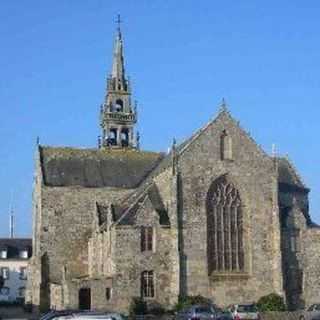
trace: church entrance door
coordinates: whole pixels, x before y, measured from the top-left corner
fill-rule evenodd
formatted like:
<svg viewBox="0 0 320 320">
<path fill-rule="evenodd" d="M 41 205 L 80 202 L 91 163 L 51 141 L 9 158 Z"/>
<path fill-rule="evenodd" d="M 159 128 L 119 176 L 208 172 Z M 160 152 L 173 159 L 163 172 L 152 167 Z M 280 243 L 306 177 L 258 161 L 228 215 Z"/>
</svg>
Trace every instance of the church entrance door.
<svg viewBox="0 0 320 320">
<path fill-rule="evenodd" d="M 90 310 L 91 308 L 91 292 L 90 288 L 81 288 L 79 291 L 79 309 L 82 310 Z"/>
</svg>

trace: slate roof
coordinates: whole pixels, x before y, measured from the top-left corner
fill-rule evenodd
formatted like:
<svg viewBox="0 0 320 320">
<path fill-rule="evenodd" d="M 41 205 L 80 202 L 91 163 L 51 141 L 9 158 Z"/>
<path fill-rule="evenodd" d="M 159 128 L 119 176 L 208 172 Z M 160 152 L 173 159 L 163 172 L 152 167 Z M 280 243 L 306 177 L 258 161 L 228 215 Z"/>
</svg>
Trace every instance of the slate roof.
<svg viewBox="0 0 320 320">
<path fill-rule="evenodd" d="M 283 157 L 279 157 L 278 160 L 278 177 L 280 186 L 285 186 L 292 187 L 305 190 L 309 190 L 304 184 L 300 177 L 293 166 L 288 159 Z"/>
<path fill-rule="evenodd" d="M 168 214 L 163 202 L 160 194 L 156 184 L 152 184 L 143 192 L 139 195 L 133 205 L 126 210 L 123 211 L 124 215 L 119 219 L 118 224 L 121 225 L 130 225 L 135 223 L 136 215 L 141 206 L 148 197 L 154 209 L 158 213 L 159 219 L 159 224 L 163 226 L 170 226 L 170 222 Z"/>
<path fill-rule="evenodd" d="M 24 250 L 28 250 L 28 256 L 31 257 L 32 253 L 32 239 L 28 238 L 0 238 L 0 250 L 7 250 L 7 259 L 21 259 L 19 255 L 20 252 Z"/>
<path fill-rule="evenodd" d="M 48 186 L 72 186 L 95 187 L 136 188 L 160 162 L 164 156 L 162 153 L 148 152 L 129 149 L 87 149 L 48 147 L 40 146 L 39 148 L 44 184 Z"/>
<path fill-rule="evenodd" d="M 159 219 L 159 224 L 163 226 L 170 226 L 170 222 L 167 210 L 163 202 L 162 198 L 156 185 L 153 183 L 143 190 L 139 190 L 139 192 L 136 192 L 127 199 L 123 199 L 122 203 L 112 204 L 112 219 L 111 223 L 115 222 L 119 225 L 131 225 L 135 224 L 136 214 L 146 199 L 149 198 L 154 209 L 158 213 Z M 97 208 L 99 217 L 99 224 L 103 230 L 107 224 L 107 213 L 108 207 L 104 206 L 100 204 L 97 204 Z"/>
</svg>

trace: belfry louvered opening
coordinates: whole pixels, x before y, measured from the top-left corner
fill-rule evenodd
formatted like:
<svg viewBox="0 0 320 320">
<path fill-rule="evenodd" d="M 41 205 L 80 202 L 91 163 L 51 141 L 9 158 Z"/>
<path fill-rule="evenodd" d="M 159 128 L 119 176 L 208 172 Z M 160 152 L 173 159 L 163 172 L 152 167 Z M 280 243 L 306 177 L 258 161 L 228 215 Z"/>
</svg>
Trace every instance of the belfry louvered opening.
<svg viewBox="0 0 320 320">
<path fill-rule="evenodd" d="M 239 192 L 232 182 L 228 181 L 227 176 L 222 176 L 213 182 L 209 189 L 207 196 L 207 235 L 208 242 L 207 246 L 208 250 L 208 270 L 210 275 L 213 272 L 240 272 L 244 271 L 244 255 L 243 232 L 243 215 L 242 204 Z"/>
</svg>

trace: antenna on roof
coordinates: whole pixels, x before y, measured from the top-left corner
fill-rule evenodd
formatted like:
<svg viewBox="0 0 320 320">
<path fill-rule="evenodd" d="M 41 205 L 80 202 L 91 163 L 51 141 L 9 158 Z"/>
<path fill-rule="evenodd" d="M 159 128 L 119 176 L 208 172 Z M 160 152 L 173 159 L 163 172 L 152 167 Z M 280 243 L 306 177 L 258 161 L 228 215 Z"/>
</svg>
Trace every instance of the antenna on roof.
<svg viewBox="0 0 320 320">
<path fill-rule="evenodd" d="M 14 238 L 14 218 L 13 201 L 13 191 L 12 189 L 11 193 L 10 208 L 9 206 L 10 221 L 9 223 L 10 227 L 10 237 L 11 239 Z"/>
</svg>

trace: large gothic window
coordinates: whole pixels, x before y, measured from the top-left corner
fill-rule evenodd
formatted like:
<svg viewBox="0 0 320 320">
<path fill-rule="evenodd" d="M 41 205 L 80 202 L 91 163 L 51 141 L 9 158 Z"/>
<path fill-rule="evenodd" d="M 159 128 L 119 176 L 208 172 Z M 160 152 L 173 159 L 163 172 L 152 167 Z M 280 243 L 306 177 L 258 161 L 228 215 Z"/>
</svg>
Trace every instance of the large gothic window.
<svg viewBox="0 0 320 320">
<path fill-rule="evenodd" d="M 243 218 L 241 200 L 239 192 L 232 183 L 224 176 L 219 178 L 213 183 L 209 189 L 207 197 L 207 216 L 208 246 L 208 270 L 210 275 L 213 272 L 239 272 L 244 271 L 243 227 Z"/>
</svg>

